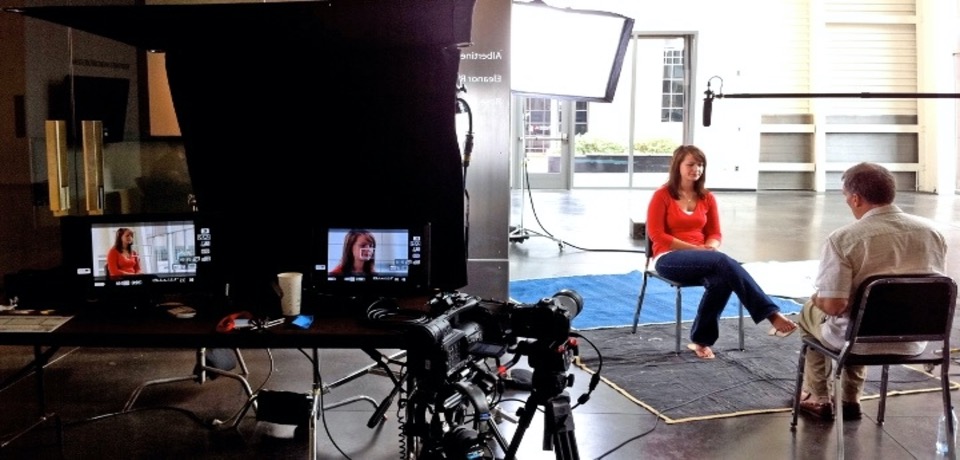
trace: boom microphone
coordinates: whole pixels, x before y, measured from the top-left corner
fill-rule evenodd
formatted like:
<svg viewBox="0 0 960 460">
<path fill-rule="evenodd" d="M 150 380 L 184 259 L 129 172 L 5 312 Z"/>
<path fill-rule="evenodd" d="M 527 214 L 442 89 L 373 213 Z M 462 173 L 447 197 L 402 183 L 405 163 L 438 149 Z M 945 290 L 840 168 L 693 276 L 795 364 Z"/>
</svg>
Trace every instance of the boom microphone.
<svg viewBox="0 0 960 460">
<path fill-rule="evenodd" d="M 705 92 L 705 96 L 703 100 L 703 127 L 709 127 L 711 124 L 712 108 L 712 104 L 714 97 L 713 91 L 709 89 L 709 83 L 708 88 Z"/>
</svg>

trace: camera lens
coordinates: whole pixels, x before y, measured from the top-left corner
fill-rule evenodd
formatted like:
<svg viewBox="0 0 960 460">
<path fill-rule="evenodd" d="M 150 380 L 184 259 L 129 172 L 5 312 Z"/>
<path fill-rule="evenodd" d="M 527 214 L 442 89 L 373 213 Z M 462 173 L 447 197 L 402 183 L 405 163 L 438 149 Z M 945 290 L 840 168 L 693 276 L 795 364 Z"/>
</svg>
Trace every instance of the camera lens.
<svg viewBox="0 0 960 460">
<path fill-rule="evenodd" d="M 553 295 L 553 299 L 560 307 L 568 312 L 568 317 L 571 321 L 579 314 L 583 307 L 583 299 L 576 291 L 568 289 L 563 289 Z"/>
</svg>

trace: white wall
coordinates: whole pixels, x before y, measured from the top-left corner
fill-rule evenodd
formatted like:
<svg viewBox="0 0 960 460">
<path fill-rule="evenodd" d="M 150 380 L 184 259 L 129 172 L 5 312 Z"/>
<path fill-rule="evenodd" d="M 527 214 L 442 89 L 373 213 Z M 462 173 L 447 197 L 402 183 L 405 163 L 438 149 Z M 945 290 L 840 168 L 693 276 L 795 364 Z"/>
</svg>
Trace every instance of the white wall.
<svg viewBox="0 0 960 460">
<path fill-rule="evenodd" d="M 851 155 L 828 154 L 828 134 L 891 133 L 917 133 L 919 160 L 889 165 L 893 169 L 917 174 L 918 190 L 951 194 L 957 187 L 957 112 L 955 99 L 726 98 L 714 100 L 712 127 L 700 125 L 701 100 L 709 77 L 720 76 L 723 94 L 865 92 L 933 93 L 957 91 L 956 58 L 952 53 L 960 49 L 957 0 L 893 0 L 867 2 L 859 0 L 678 0 L 667 2 L 624 0 L 547 0 L 549 5 L 616 12 L 635 18 L 635 32 L 695 33 L 698 38 L 691 93 L 695 100 L 693 140 L 711 156 L 711 187 L 724 188 L 729 184 L 756 184 L 758 175 L 788 171 L 813 176 L 817 192 L 830 187 L 828 176 L 847 168 Z M 763 162 L 758 151 L 762 134 L 783 132 L 811 137 L 811 150 L 788 162 Z M 829 127 L 829 115 L 857 116 L 917 116 L 917 124 L 905 126 L 881 120 L 867 126 Z M 763 115 L 806 115 L 811 120 L 789 127 L 760 123 Z M 720 92 L 719 80 L 713 80 L 711 90 Z"/>
</svg>

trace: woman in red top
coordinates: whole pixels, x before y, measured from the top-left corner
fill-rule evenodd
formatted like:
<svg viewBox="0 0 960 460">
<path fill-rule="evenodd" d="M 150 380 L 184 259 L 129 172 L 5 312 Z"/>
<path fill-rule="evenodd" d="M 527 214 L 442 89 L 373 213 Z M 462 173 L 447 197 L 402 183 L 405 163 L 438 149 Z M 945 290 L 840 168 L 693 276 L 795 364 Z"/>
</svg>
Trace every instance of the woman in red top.
<svg viewBox="0 0 960 460">
<path fill-rule="evenodd" d="M 676 281 L 701 283 L 705 289 L 691 331 L 689 348 L 701 358 L 710 359 L 715 355 L 710 347 L 718 340 L 720 316 L 732 293 L 736 294 L 757 325 L 765 319 L 771 322 L 777 335 L 783 337 L 797 329 L 796 324 L 781 314 L 779 308 L 762 290 L 737 261 L 720 251 L 721 235 L 719 213 L 714 195 L 705 188 L 706 156 L 700 149 L 691 145 L 683 145 L 674 150 L 668 182 L 655 191 L 649 204 L 646 225 L 647 237 L 651 239 L 655 268 L 661 274 Z"/>
<path fill-rule="evenodd" d="M 356 276 L 373 275 L 375 271 L 375 262 L 376 240 L 373 234 L 369 231 L 361 229 L 352 229 L 345 235 L 342 256 L 339 264 L 330 271 L 330 275 L 341 276 Z"/>
<path fill-rule="evenodd" d="M 108 250 L 107 257 L 107 262 L 108 276 L 112 278 L 120 277 L 126 275 L 133 275 L 142 273 L 137 252 L 132 249 L 134 237 L 132 229 L 128 228 L 119 228 L 116 233 L 115 244 Z"/>
</svg>

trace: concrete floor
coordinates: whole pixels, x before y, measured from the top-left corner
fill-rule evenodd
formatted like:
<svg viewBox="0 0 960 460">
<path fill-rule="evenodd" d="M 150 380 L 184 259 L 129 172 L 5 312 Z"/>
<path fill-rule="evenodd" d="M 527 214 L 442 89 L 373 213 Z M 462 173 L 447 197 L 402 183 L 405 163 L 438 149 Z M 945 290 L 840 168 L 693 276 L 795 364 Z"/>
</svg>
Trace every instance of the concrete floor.
<svg viewBox="0 0 960 460">
<path fill-rule="evenodd" d="M 249 411 L 236 430 L 209 427 L 213 419 L 227 420 L 241 410 L 246 396 L 238 382 L 223 377 L 200 385 L 194 382 L 168 384 L 145 390 L 133 411 L 117 415 L 131 391 L 144 380 L 190 373 L 195 358 L 192 350 L 77 349 L 60 351 L 63 358 L 49 367 L 47 394 L 50 409 L 58 411 L 65 423 L 64 458 L 304 458 L 309 453 L 303 440 L 279 440 L 265 435 L 266 428 Z M 587 402 L 574 411 L 579 459 L 727 459 L 768 458 L 818 459 L 835 457 L 837 440 L 831 423 L 802 417 L 795 433 L 790 430 L 790 413 L 758 415 L 668 425 L 602 383 Z M 620 273 L 643 267 L 642 242 L 630 238 L 630 218 L 642 219 L 651 191 L 574 190 L 532 192 L 533 205 L 525 203 L 524 227 L 562 238 L 564 244 L 539 236 L 509 245 L 511 279 L 520 279 L 596 273 Z M 718 192 L 725 238 L 723 249 L 742 262 L 816 259 L 826 233 L 853 220 L 839 193 L 785 192 Z M 935 458 L 934 443 L 941 400 L 938 392 L 889 398 L 884 426 L 876 425 L 877 401 L 864 402 L 864 420 L 846 423 L 844 440 L 848 459 L 895 459 Z M 357 402 L 324 412 L 318 458 L 400 459 L 400 418 L 394 402 L 386 422 L 373 429 L 366 427 L 373 410 L 371 403 Z M 244 350 L 252 387 L 306 393 L 311 383 L 309 357 L 297 350 Z M 960 247 L 960 202 L 956 197 L 901 193 L 896 202 L 906 211 L 934 219 L 946 235 L 951 248 Z M 0 393 L 0 438 L 31 421 L 36 412 L 33 380 L 26 379 Z M 24 436 L 0 451 L 0 458 L 62 458 L 51 429 L 43 428 Z M 322 350 L 321 376 L 329 383 L 371 363 L 360 350 Z M 323 395 L 325 404 L 366 393 L 379 402 L 393 388 L 388 378 L 370 373 Z M 518 459 L 558 459 L 553 452 L 542 450 L 543 420 L 538 414 L 522 437 Z M 28 361 L 32 351 L 24 347 L 0 347 L 0 378 L 5 378 Z M 585 392 L 589 376 L 572 367 L 575 384 L 568 392 L 575 399 Z M 511 414 L 526 398 L 525 393 L 508 393 L 502 409 Z M 517 426 L 507 420 L 499 425 L 506 439 L 512 440 Z M 519 224 L 520 192 L 514 192 L 512 224 Z M 958 278 L 958 264 L 950 265 L 950 276 Z"/>
</svg>

